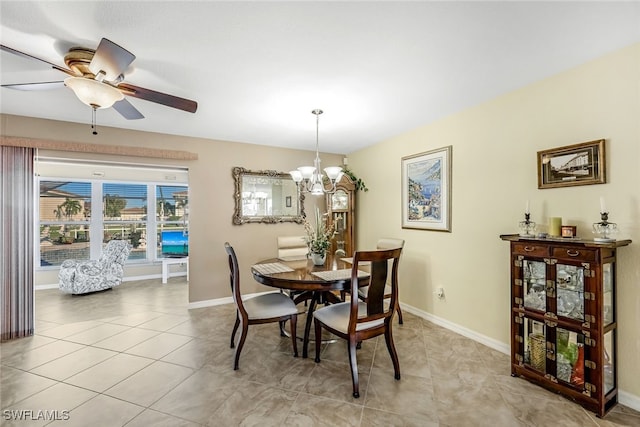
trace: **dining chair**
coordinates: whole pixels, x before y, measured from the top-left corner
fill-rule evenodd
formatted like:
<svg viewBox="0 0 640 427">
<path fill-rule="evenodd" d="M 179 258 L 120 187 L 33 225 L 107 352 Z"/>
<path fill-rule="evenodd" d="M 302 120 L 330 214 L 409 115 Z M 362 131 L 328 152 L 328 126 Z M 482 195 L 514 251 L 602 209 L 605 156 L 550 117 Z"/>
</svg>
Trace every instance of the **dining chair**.
<svg viewBox="0 0 640 427">
<path fill-rule="evenodd" d="M 359 342 L 384 334 L 386 345 L 394 367 L 394 376 L 396 380 L 400 380 L 400 368 L 397 354 L 393 340 L 392 329 L 392 322 L 397 296 L 397 274 L 399 259 L 402 248 L 395 248 L 373 251 L 355 251 L 351 274 L 351 296 L 356 295 L 360 280 L 368 280 L 369 291 L 366 303 L 353 297 L 348 301 L 327 306 L 314 310 L 315 346 L 315 362 L 320 363 L 321 337 L 323 328 L 348 342 L 348 351 L 353 387 L 353 398 L 359 398 L 358 368 L 357 364 L 356 349 Z M 391 305 L 385 305 L 385 286 L 387 286 L 387 274 L 391 264 Z M 369 263 L 369 276 L 358 278 L 361 263 Z"/>
<path fill-rule="evenodd" d="M 236 319 L 231 336 L 230 349 L 235 347 L 234 364 L 234 370 L 239 369 L 239 358 L 246 339 L 249 325 L 290 321 L 291 330 L 290 334 L 293 346 L 294 357 L 298 357 L 297 341 L 296 337 L 297 309 L 292 300 L 284 294 L 274 292 L 263 294 L 250 298 L 244 299 L 241 295 L 238 263 L 234 248 L 226 241 L 224 245 L 228 255 L 230 272 L 230 281 L 233 299 L 236 306 Z M 239 342 L 235 346 L 235 336 L 239 326 L 242 326 Z"/>
<path fill-rule="evenodd" d="M 286 260 L 289 259 L 306 259 L 309 249 L 305 237 L 306 236 L 278 236 L 277 240 L 278 258 Z"/>
<path fill-rule="evenodd" d="M 383 238 L 377 241 L 377 249 L 382 249 L 403 248 L 404 244 L 404 239 Z M 368 295 L 368 286 L 358 288 L 358 297 L 366 302 Z M 399 302 L 399 299 L 397 299 L 396 305 L 396 310 L 398 317 L 399 324 L 403 324 L 403 318 L 402 313 Z M 391 288 L 388 283 L 385 287 L 385 298 L 391 298 Z"/>
<path fill-rule="evenodd" d="M 296 236 L 278 236 L 277 240 L 278 258 L 285 261 L 306 260 L 309 252 L 309 248 L 307 244 L 306 238 L 303 234 Z M 303 295 L 305 291 L 294 291 L 290 290 L 288 291 L 280 290 L 281 293 L 287 293 L 291 299 L 295 299 L 299 295 Z M 283 325 L 281 323 L 281 335 L 284 335 Z M 303 299 L 306 307 L 307 304 L 307 299 Z"/>
</svg>

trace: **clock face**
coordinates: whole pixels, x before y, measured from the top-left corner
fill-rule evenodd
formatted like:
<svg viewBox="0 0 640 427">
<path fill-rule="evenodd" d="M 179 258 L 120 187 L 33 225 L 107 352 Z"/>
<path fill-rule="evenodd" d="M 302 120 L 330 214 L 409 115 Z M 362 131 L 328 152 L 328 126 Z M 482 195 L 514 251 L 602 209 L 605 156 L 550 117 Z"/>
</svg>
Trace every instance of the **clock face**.
<svg viewBox="0 0 640 427">
<path fill-rule="evenodd" d="M 345 210 L 348 208 L 349 196 L 344 190 L 339 189 L 331 196 L 332 206 L 333 210 Z"/>
</svg>

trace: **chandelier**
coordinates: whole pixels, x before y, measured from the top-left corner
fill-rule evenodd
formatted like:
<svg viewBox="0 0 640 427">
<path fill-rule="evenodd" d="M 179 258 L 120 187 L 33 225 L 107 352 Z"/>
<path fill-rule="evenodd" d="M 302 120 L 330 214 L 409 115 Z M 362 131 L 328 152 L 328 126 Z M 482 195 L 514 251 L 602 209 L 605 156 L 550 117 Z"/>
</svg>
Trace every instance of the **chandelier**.
<svg viewBox="0 0 640 427">
<path fill-rule="evenodd" d="M 316 115 L 316 155 L 313 166 L 303 166 L 299 167 L 295 170 L 289 172 L 293 180 L 299 187 L 302 192 L 307 192 L 313 195 L 321 195 L 327 193 L 333 193 L 336 189 L 336 183 L 339 182 L 343 174 L 342 168 L 337 166 L 331 166 L 324 169 L 325 177 L 320 168 L 321 161 L 319 155 L 319 115 L 324 112 L 319 109 L 313 109 L 312 114 Z M 329 184 L 328 189 L 325 182 Z"/>
</svg>

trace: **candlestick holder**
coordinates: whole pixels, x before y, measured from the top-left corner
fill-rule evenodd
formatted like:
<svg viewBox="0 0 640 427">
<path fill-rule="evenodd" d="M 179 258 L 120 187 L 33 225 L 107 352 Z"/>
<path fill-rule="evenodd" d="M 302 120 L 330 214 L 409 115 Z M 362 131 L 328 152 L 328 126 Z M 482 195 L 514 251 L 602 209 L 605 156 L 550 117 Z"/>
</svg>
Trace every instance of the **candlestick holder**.
<svg viewBox="0 0 640 427">
<path fill-rule="evenodd" d="M 519 235 L 525 237 L 531 237 L 535 236 L 536 223 L 530 220 L 530 213 L 525 213 L 525 220 L 519 222 L 519 231 L 520 229 Z"/>
<path fill-rule="evenodd" d="M 601 221 L 593 224 L 593 232 L 596 236 L 593 241 L 600 242 L 611 242 L 616 240 L 612 236 L 618 233 L 617 224 L 608 221 L 608 212 L 601 212 Z"/>
</svg>

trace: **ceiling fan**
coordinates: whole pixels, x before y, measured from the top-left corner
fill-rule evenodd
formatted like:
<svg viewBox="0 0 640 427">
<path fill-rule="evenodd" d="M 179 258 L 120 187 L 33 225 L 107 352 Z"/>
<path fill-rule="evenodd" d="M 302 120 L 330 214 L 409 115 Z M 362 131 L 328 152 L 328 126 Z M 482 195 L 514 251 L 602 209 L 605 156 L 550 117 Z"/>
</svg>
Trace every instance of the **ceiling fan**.
<svg viewBox="0 0 640 427">
<path fill-rule="evenodd" d="M 124 81 L 124 73 L 127 68 L 135 59 L 135 55 L 106 38 L 102 39 L 96 50 L 79 47 L 71 48 L 64 57 L 66 68 L 37 57 L 0 44 L 1 50 L 26 58 L 43 62 L 55 69 L 70 75 L 62 81 L 13 84 L 2 84 L 3 88 L 23 90 L 32 90 L 53 89 L 64 85 L 72 89 L 78 98 L 94 110 L 112 107 L 126 119 L 131 120 L 145 118 L 124 96 L 129 96 L 160 104 L 192 113 L 197 111 L 197 102 L 133 85 Z"/>
</svg>

